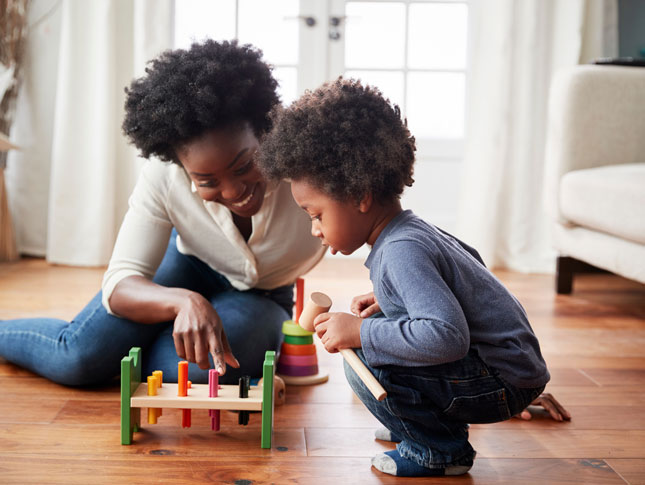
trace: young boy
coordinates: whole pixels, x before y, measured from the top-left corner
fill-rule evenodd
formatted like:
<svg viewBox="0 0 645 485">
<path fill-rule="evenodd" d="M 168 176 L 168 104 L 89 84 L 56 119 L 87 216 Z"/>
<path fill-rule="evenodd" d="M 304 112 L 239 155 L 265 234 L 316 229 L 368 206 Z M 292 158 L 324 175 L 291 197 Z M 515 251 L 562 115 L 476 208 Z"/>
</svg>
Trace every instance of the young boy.
<svg viewBox="0 0 645 485">
<path fill-rule="evenodd" d="M 344 368 L 352 389 L 385 428 L 376 432 L 376 438 L 399 442 L 396 449 L 374 457 L 371 464 L 380 471 L 399 476 L 433 476 L 465 474 L 471 467 L 476 453 L 468 442 L 468 423 L 488 423 L 506 420 L 525 409 L 542 391 L 550 378 L 538 344 L 522 306 L 485 266 L 476 250 L 402 208 L 399 199 L 404 187 L 412 184 L 415 143 L 399 113 L 376 89 L 364 86 L 358 81 L 340 79 L 304 96 L 274 116 L 274 129 L 264 138 L 258 163 L 269 179 L 290 179 L 293 198 L 312 218 L 312 232 L 334 253 L 350 254 L 365 243 L 373 247 L 366 262 L 375 291 L 353 299 L 352 310 L 357 316 L 344 313 L 325 313 L 314 321 L 316 332 L 329 352 L 355 347 L 359 356 L 388 392 L 386 400 L 377 402 L 349 366 Z"/>
</svg>

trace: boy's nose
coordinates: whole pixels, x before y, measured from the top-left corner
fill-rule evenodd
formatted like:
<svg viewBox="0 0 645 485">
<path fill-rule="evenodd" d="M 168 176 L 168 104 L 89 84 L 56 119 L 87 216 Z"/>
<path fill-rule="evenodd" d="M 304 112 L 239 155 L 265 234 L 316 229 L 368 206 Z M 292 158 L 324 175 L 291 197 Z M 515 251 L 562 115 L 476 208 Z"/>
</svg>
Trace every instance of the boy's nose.
<svg viewBox="0 0 645 485">
<path fill-rule="evenodd" d="M 318 238 L 322 238 L 323 235 L 322 232 L 318 226 L 314 223 L 312 223 L 312 230 L 311 232 L 313 236 Z"/>
</svg>

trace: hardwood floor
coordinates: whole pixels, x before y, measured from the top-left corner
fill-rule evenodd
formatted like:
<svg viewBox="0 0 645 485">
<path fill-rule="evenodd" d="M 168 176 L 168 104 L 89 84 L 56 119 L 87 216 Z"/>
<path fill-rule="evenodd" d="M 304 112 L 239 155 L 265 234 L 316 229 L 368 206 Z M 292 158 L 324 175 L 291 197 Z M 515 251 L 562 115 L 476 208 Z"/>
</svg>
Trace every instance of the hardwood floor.
<svg viewBox="0 0 645 485">
<path fill-rule="evenodd" d="M 194 412 L 192 429 L 181 429 L 179 413 L 165 410 L 157 425 L 145 425 L 132 446 L 120 446 L 118 385 L 88 389 L 65 388 L 45 380 L 0 359 L 0 483 L 76 484 L 155 483 L 175 484 L 204 483 L 258 484 L 262 483 L 345 484 L 397 483 L 552 484 L 645 484 L 645 286 L 610 275 L 585 275 L 577 278 L 572 296 L 555 295 L 553 276 L 497 272 L 499 276 L 524 305 L 537 334 L 553 378 L 547 387 L 573 414 L 572 422 L 557 423 L 540 414 L 527 423 L 516 419 L 492 425 L 472 425 L 471 442 L 479 455 L 470 473 L 462 477 L 433 479 L 397 479 L 370 468 L 370 456 L 393 447 L 372 437 L 377 422 L 354 396 L 343 377 L 341 357 L 318 350 L 319 361 L 330 373 L 329 383 L 308 387 L 288 387 L 286 405 L 276 408 L 273 449 L 261 450 L 259 415 L 251 415 L 249 427 L 238 426 L 235 414 L 222 412 L 221 432 L 210 432 L 207 415 Z M 38 259 L 24 259 L 18 263 L 0 264 L 0 319 L 47 316 L 71 319 L 100 286 L 102 270 L 51 266 Z M 352 296 L 370 290 L 367 271 L 357 260 L 326 260 L 306 278 L 306 291 L 324 291 L 334 299 L 334 310 L 346 311 Z"/>
</svg>

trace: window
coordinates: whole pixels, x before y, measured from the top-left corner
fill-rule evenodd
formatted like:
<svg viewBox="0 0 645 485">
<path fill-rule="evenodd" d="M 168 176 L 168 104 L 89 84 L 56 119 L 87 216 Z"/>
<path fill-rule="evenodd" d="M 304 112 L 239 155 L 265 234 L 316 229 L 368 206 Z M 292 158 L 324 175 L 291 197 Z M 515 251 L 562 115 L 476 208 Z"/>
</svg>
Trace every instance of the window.
<svg viewBox="0 0 645 485">
<path fill-rule="evenodd" d="M 237 38 L 243 43 L 251 43 L 262 49 L 268 62 L 274 65 L 283 103 L 288 104 L 307 89 L 314 89 L 324 82 L 341 76 L 359 78 L 368 84 L 376 85 L 391 101 L 399 105 L 417 142 L 417 160 L 414 186 L 404 193 L 403 205 L 427 220 L 451 231 L 456 221 L 458 189 L 464 138 L 469 16 L 469 0 L 350 0 L 175 0 L 175 46 L 184 47 L 207 37 L 222 40 Z"/>
</svg>

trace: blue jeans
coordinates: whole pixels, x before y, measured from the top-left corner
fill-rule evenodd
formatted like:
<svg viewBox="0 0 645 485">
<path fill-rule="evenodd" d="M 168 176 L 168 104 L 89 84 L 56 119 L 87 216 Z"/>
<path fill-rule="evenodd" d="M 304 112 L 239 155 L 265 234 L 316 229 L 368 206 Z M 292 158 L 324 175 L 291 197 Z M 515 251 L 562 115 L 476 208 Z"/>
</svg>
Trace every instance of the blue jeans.
<svg viewBox="0 0 645 485">
<path fill-rule="evenodd" d="M 466 357 L 458 361 L 434 366 L 420 367 L 382 366 L 374 369 L 367 364 L 362 350 L 357 349 L 356 353 L 388 393 L 382 402 L 377 401 L 350 366 L 345 362 L 345 373 L 350 385 L 360 399 L 380 422 L 402 441 L 396 445 L 400 455 L 428 468 L 440 468 L 452 465 L 472 464 L 475 453 L 468 441 L 468 423 L 489 423 L 503 421 L 520 412 L 541 393 L 544 387 L 532 389 L 520 389 L 501 379 L 496 370 L 487 366 L 472 349 Z"/>
<path fill-rule="evenodd" d="M 121 360 L 133 346 L 142 347 L 144 376 L 158 369 L 163 371 L 164 379 L 176 382 L 178 358 L 172 337 L 173 321 L 154 324 L 142 324 L 108 314 L 101 302 L 102 296 L 100 291 L 71 322 L 48 318 L 35 318 L 0 321 L 0 356 L 51 380 L 66 385 L 86 385 L 104 382 L 119 374 Z M 153 280 L 162 286 L 186 288 L 198 292 L 210 301 L 219 314 L 233 353 L 240 363 L 240 370 L 229 367 L 219 382 L 235 384 L 241 375 L 261 376 L 265 351 L 277 350 L 282 338 L 281 323 L 290 317 L 293 295 L 293 286 L 286 286 L 271 290 L 237 291 L 228 280 L 197 258 L 179 253 L 176 246 L 176 234 L 173 230 L 165 256 Z M 191 363 L 189 367 L 189 379 L 196 383 L 208 383 L 208 372 Z"/>
</svg>

